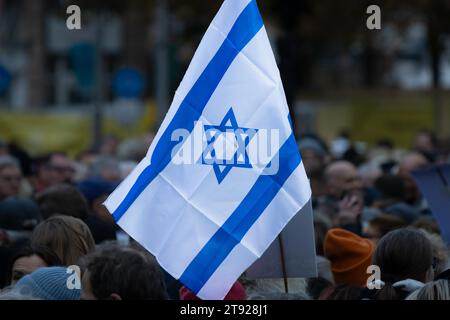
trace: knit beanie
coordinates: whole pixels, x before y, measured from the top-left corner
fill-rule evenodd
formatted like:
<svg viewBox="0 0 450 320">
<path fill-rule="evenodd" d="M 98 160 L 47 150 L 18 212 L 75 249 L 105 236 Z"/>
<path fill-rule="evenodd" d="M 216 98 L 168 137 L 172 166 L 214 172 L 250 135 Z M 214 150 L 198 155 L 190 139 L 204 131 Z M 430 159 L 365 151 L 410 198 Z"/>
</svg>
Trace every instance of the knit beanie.
<svg viewBox="0 0 450 320">
<path fill-rule="evenodd" d="M 77 186 L 78 190 L 84 195 L 89 205 L 92 205 L 94 201 L 98 198 L 103 195 L 108 195 L 114 191 L 118 184 L 118 183 L 109 182 L 101 178 L 93 177 L 94 178 L 89 178 L 81 182 Z"/>
<path fill-rule="evenodd" d="M 26 293 L 36 298 L 47 300 L 80 300 L 80 289 L 74 288 L 69 288 L 68 283 L 68 279 L 71 284 L 69 277 L 74 276 L 73 272 L 67 272 L 67 267 L 49 267 L 45 268 L 40 268 L 22 278 L 17 282 L 16 286 L 22 293 Z"/>
<path fill-rule="evenodd" d="M 366 286 L 367 279 L 369 275 L 367 272 L 367 267 L 371 265 L 372 255 L 374 251 L 374 245 L 370 240 L 362 238 L 352 232 L 338 228 L 333 228 L 327 232 L 324 242 L 324 250 L 325 256 L 331 261 L 331 268 L 336 284 L 349 284 L 361 286 Z"/>
</svg>

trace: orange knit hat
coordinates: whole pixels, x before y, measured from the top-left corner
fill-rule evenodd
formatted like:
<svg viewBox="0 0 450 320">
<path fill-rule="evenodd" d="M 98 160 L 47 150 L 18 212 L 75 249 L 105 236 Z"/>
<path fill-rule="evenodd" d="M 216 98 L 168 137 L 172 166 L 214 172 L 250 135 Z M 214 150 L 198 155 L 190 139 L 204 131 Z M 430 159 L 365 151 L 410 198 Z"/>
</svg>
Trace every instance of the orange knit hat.
<svg viewBox="0 0 450 320">
<path fill-rule="evenodd" d="M 324 250 L 325 256 L 331 261 L 331 272 L 332 270 L 336 284 L 351 284 L 361 286 L 365 286 L 368 278 L 370 274 L 366 273 L 368 267 L 371 263 L 372 255 L 374 251 L 374 245 L 370 240 L 362 238 L 352 232 L 338 228 L 333 228 L 327 232 L 324 242 Z"/>
</svg>

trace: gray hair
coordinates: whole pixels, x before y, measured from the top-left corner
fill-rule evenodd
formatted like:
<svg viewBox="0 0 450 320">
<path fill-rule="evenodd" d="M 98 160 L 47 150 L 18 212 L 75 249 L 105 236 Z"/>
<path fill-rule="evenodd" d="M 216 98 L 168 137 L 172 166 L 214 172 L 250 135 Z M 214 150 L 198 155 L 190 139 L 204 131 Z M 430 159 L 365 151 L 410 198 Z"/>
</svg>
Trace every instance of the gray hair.
<svg viewBox="0 0 450 320">
<path fill-rule="evenodd" d="M 108 170 L 120 173 L 120 168 L 119 163 L 116 159 L 109 157 L 99 157 L 90 167 L 88 170 L 88 176 L 91 177 L 97 177 L 102 176 L 102 173 L 106 170 Z"/>
<path fill-rule="evenodd" d="M 0 157 L 0 170 L 4 169 L 4 168 L 13 166 L 19 168 L 21 168 L 17 159 L 11 156 L 7 155 L 3 155 L 1 156 Z"/>
<path fill-rule="evenodd" d="M 434 281 L 426 284 L 421 288 L 415 291 L 408 296 L 405 300 L 450 300 L 450 293 L 449 282 L 448 280 L 440 279 L 441 280 Z"/>
</svg>

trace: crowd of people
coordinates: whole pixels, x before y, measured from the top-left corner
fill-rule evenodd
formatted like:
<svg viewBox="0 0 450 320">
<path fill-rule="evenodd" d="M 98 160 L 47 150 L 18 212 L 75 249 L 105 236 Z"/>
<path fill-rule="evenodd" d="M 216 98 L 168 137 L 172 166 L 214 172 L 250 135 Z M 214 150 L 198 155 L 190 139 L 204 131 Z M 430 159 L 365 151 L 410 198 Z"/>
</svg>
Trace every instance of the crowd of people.
<svg viewBox="0 0 450 320">
<path fill-rule="evenodd" d="M 313 134 L 304 134 L 297 140 L 303 163 L 311 183 L 318 276 L 314 278 L 288 278 L 290 291 L 286 293 L 283 279 L 248 279 L 244 272 L 224 299 L 237 300 L 285 299 L 315 300 L 399 300 L 450 300 L 450 273 L 449 248 L 440 235 L 440 230 L 411 173 L 431 165 L 449 162 L 449 153 L 428 130 L 418 132 L 410 150 L 400 150 L 386 139 L 369 148 L 362 148 L 345 133 L 329 144 Z M 66 300 L 119 299 L 190 300 L 199 298 L 162 269 L 154 257 L 118 227 L 102 203 L 146 154 L 152 135 L 139 139 L 120 141 L 114 137 L 106 137 L 99 151 L 85 151 L 73 158 L 57 151 L 40 157 L 33 157 L 16 145 L 0 140 L 0 299 Z M 367 271 L 370 266 L 378 268 L 372 282 L 367 281 L 373 274 Z"/>
</svg>

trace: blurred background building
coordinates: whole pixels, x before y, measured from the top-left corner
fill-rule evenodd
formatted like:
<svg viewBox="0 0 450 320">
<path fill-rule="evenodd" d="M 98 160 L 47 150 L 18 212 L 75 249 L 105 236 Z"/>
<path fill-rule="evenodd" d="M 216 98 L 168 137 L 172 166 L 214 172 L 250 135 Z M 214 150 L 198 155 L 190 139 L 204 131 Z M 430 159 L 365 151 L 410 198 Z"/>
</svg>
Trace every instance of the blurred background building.
<svg viewBox="0 0 450 320">
<path fill-rule="evenodd" d="M 202 36 L 221 4 L 221 0 L 204 1 L 152 0 L 109 1 L 55 0 L 0 0 L 0 137 L 18 143 L 34 154 L 63 149 L 73 155 L 92 146 L 97 147 L 102 137 L 112 135 L 122 138 L 132 138 L 156 130 L 189 63 Z M 298 134 L 314 131 L 330 141 L 344 129 L 356 140 L 371 144 L 386 138 L 401 147 L 409 147 L 416 131 L 425 128 L 434 130 L 442 139 L 450 135 L 450 0 L 367 1 L 363 0 L 325 1 L 303 0 L 259 0 L 259 4 L 279 65 Z M 366 8 L 372 4 L 380 5 L 382 15 L 382 30 L 368 30 L 366 26 Z M 66 7 L 76 3 L 81 9 L 81 30 L 68 30 Z"/>
</svg>

